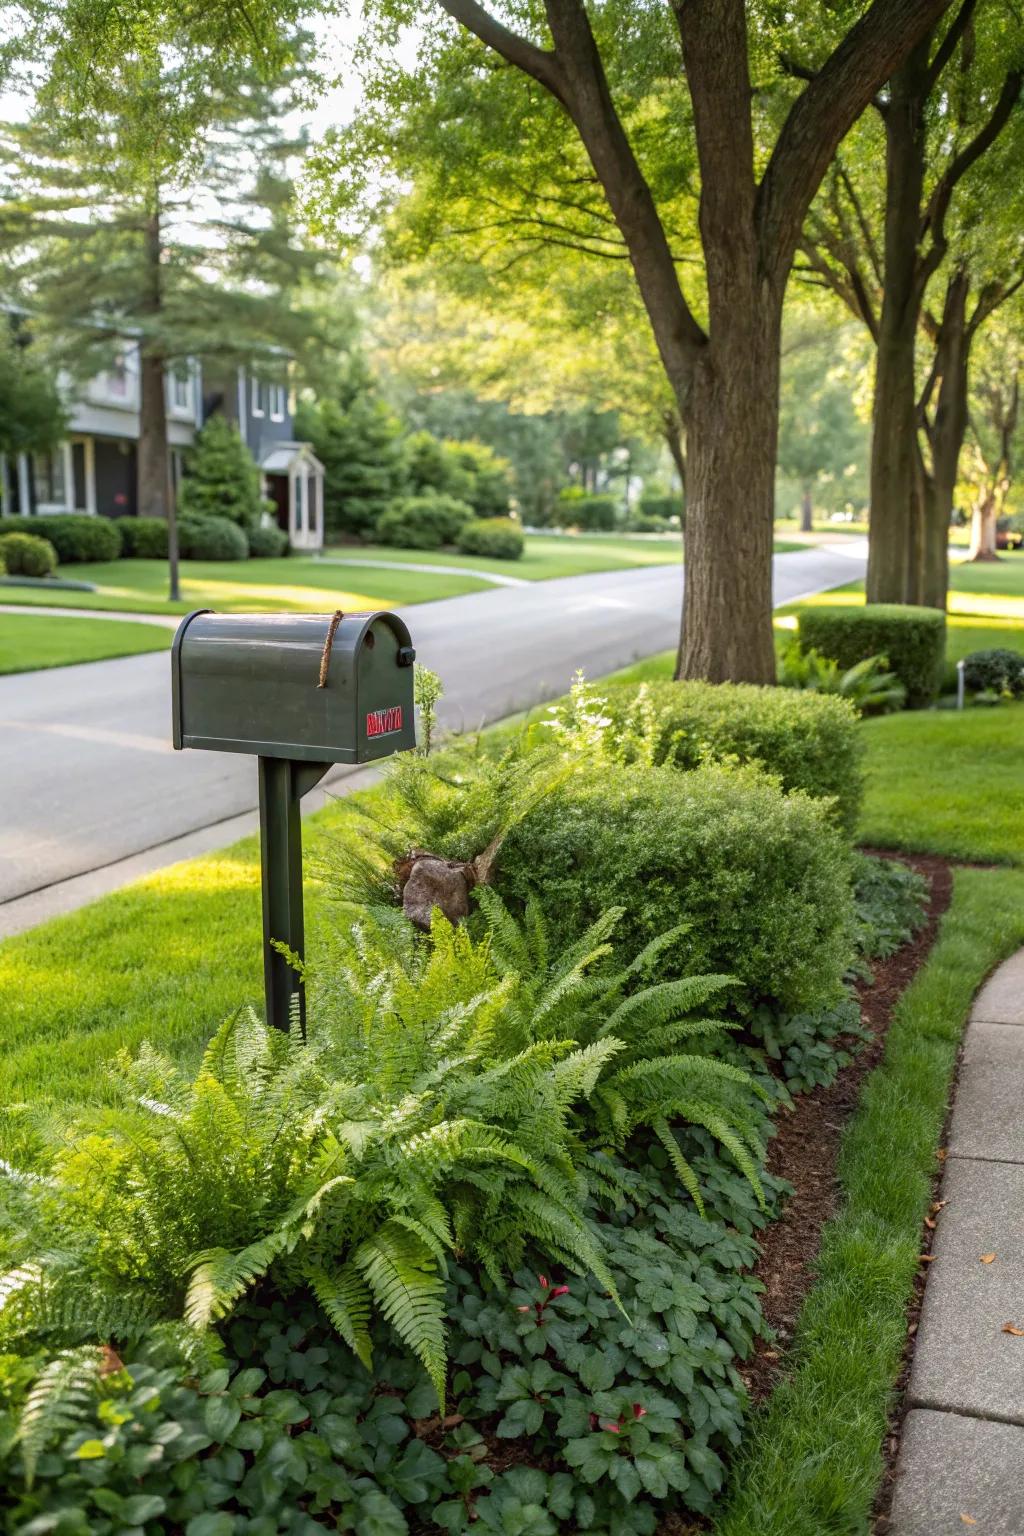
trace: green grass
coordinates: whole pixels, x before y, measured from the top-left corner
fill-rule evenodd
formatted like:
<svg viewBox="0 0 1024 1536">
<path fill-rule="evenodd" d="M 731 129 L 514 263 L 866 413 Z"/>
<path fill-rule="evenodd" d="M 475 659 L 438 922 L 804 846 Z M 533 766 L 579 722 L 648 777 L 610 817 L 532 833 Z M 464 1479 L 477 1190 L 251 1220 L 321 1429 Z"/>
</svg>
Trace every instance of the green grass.
<svg viewBox="0 0 1024 1536">
<path fill-rule="evenodd" d="M 898 714 L 866 721 L 860 727 L 866 735 L 868 783 L 859 836 L 866 845 L 940 854 L 969 861 L 1024 864 L 1024 702 L 995 708 Z"/>
<path fill-rule="evenodd" d="M 29 613 L 16 615 L 0 613 L 0 675 L 124 656 L 169 648 L 172 638 L 171 632 L 153 624 L 46 616 Z"/>
<path fill-rule="evenodd" d="M 483 590 L 487 585 L 471 575 L 445 576 L 399 570 L 391 571 L 369 568 L 359 571 L 357 581 L 350 568 L 308 558 L 292 558 L 238 562 L 183 561 L 181 567 L 182 600 L 173 604 L 166 601 L 167 564 L 160 560 L 124 560 L 68 566 L 67 573 L 97 586 L 97 592 L 59 591 L 49 593 L 43 588 L 3 587 L 3 601 L 30 605 L 53 604 L 76 608 L 130 612 L 186 613 L 197 607 L 210 607 L 224 611 L 323 611 L 340 607 L 346 611 L 397 606 Z"/>
<path fill-rule="evenodd" d="M 219 1022 L 241 1003 L 262 1000 L 261 927 L 258 848 L 251 838 L 222 852 L 166 870 L 0 944 L 0 995 L 3 999 L 3 1050 L 0 1054 L 0 1104 L 37 1100 L 65 1102 L 103 1099 L 108 1065 L 119 1048 L 135 1049 L 145 1040 L 192 1063 Z M 309 929 L 316 933 L 316 901 L 310 903 Z"/>
<path fill-rule="evenodd" d="M 870 1513 L 883 1470 L 882 1449 L 891 1391 L 899 1370 L 920 1243 L 960 1039 L 974 993 L 991 969 L 1024 942 L 1024 871 L 957 870 L 953 898 L 931 956 L 897 1006 L 881 1064 L 868 1078 L 859 1108 L 844 1136 L 839 1163 L 842 1209 L 825 1227 L 814 1285 L 799 1316 L 790 1374 L 750 1424 L 715 1526 L 716 1536 L 859 1536 L 868 1529 Z"/>
<path fill-rule="evenodd" d="M 62 567 L 62 574 L 96 585 L 97 592 L 4 587 L 2 601 L 26 606 L 53 605 L 96 610 L 182 614 L 204 605 L 224 611 L 321 610 L 340 607 L 346 611 L 407 605 L 489 589 L 492 584 L 478 578 L 483 573 L 533 580 L 681 563 L 681 544 L 678 536 L 652 537 L 617 535 L 562 536 L 529 535 L 525 557 L 515 562 L 479 558 L 446 552 L 391 549 L 383 546 L 331 547 L 320 560 L 302 556 L 243 562 L 181 562 L 182 601 L 172 604 L 166 600 L 167 566 L 163 560 L 123 560 Z M 439 574 L 402 568 L 419 564 L 452 566 L 455 574 Z M 801 549 L 803 544 L 777 540 L 775 553 Z M 388 561 L 395 569 L 378 569 L 373 561 Z"/>
<path fill-rule="evenodd" d="M 541 580 L 613 570 L 678 564 L 683 556 L 679 534 L 660 536 L 636 536 L 609 534 L 571 535 L 531 534 L 526 536 L 526 549 L 522 558 L 513 562 L 463 555 L 448 551 L 422 551 L 397 549 L 381 546 L 348 546 L 329 549 L 328 556 L 347 561 L 388 560 L 399 564 L 431 563 L 529 580 Z"/>
</svg>

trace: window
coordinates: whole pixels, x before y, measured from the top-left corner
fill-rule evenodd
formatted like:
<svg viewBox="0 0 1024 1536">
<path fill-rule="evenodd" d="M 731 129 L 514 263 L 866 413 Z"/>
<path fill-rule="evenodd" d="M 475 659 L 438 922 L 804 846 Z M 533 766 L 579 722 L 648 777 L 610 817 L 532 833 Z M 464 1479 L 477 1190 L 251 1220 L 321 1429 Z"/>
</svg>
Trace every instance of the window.
<svg viewBox="0 0 1024 1536">
<path fill-rule="evenodd" d="M 54 452 L 33 454 L 32 463 L 34 498 L 37 506 L 57 506 L 62 508 L 66 506 L 66 491 L 65 458 L 62 448 Z"/>
<path fill-rule="evenodd" d="M 105 379 L 107 392 L 111 395 L 121 399 L 127 399 L 129 392 L 129 382 L 127 360 L 124 353 L 118 353 L 106 374 Z"/>
<path fill-rule="evenodd" d="M 251 382 L 251 413 L 253 417 L 263 417 L 265 413 L 264 406 L 265 388 L 258 379 L 253 378 Z"/>
<path fill-rule="evenodd" d="M 284 421 L 286 409 L 286 390 L 283 384 L 270 384 L 269 389 L 269 402 L 271 419 L 275 421 Z"/>
<path fill-rule="evenodd" d="M 187 364 L 177 364 L 170 375 L 170 399 L 172 409 L 187 413 L 191 411 L 191 375 Z"/>
</svg>

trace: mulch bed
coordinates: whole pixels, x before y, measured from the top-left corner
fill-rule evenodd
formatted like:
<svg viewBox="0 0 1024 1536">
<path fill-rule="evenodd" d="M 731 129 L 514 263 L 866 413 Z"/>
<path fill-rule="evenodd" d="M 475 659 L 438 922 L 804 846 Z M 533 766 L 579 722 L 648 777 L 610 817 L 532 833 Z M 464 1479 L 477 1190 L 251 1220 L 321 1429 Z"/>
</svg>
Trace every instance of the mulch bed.
<svg viewBox="0 0 1024 1536">
<path fill-rule="evenodd" d="M 796 1188 L 780 1219 L 772 1223 L 761 1236 L 762 1256 L 754 1272 L 766 1288 L 762 1301 L 766 1321 L 776 1336 L 772 1342 L 762 1341 L 740 1371 L 755 1403 L 769 1395 L 785 1367 L 785 1358 L 804 1298 L 811 1287 L 822 1228 L 835 1211 L 840 1194 L 836 1171 L 841 1136 L 858 1103 L 862 1084 L 881 1058 L 888 1026 L 896 1003 L 928 956 L 941 918 L 951 898 L 952 876 L 951 866 L 939 857 L 902 855 L 898 857 L 930 881 L 927 921 L 915 938 L 886 960 L 873 963 L 874 981 L 857 985 L 863 1022 L 873 1038 L 828 1087 L 809 1091 L 797 1100 L 794 1110 L 777 1118 L 777 1131 L 769 1145 L 768 1165 L 771 1172 L 789 1181 Z"/>
</svg>

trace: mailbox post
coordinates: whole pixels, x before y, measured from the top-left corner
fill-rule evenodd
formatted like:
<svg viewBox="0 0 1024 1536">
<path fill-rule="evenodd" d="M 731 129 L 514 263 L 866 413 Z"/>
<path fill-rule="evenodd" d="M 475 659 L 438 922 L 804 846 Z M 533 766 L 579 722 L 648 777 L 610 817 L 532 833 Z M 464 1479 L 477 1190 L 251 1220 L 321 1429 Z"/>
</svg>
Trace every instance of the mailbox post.
<svg viewBox="0 0 1024 1536">
<path fill-rule="evenodd" d="M 274 944 L 283 944 L 300 958 L 304 953 L 300 800 L 335 763 L 365 764 L 414 746 L 413 664 L 415 656 L 407 626 L 397 615 L 385 612 L 349 615 L 237 615 L 198 610 L 182 620 L 172 646 L 173 747 L 244 753 L 258 758 L 265 1000 L 268 1024 L 287 1030 L 296 1003 L 301 1023 L 306 1023 L 303 981 Z"/>
</svg>

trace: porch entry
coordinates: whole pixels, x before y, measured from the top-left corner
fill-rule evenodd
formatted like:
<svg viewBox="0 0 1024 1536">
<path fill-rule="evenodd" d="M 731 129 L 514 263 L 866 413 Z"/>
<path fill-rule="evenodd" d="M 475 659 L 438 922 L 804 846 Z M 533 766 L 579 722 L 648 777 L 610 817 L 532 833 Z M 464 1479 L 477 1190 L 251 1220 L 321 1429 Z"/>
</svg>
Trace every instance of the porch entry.
<svg viewBox="0 0 1024 1536">
<path fill-rule="evenodd" d="M 286 532 L 293 549 L 318 550 L 323 547 L 323 466 L 306 443 L 277 443 L 265 457 L 261 463 L 266 497 L 273 503 L 274 511 L 271 515 L 281 529 Z"/>
</svg>

